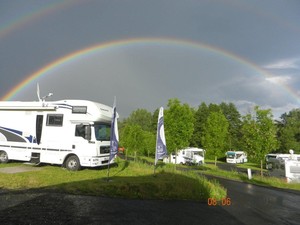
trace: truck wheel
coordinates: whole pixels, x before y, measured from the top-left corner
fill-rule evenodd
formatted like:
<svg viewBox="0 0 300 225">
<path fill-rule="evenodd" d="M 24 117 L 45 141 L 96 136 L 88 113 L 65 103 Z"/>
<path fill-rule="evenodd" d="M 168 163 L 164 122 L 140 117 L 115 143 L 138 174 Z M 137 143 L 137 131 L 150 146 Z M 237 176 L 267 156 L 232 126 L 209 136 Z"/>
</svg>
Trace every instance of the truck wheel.
<svg viewBox="0 0 300 225">
<path fill-rule="evenodd" d="M 6 152 L 4 151 L 0 151 L 0 163 L 7 163 L 8 161 L 8 156 Z"/>
<path fill-rule="evenodd" d="M 66 161 L 65 165 L 68 170 L 72 171 L 76 171 L 80 170 L 81 166 L 80 167 L 80 162 L 77 156 L 73 155 L 71 156 L 69 156 Z"/>
</svg>

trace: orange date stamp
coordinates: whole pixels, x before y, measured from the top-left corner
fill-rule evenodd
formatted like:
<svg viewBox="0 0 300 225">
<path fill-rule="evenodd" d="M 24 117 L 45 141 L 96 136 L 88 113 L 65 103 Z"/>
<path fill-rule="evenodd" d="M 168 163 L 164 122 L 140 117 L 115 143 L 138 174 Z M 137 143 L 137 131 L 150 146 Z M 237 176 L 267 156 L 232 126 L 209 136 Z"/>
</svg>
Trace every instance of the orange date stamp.
<svg viewBox="0 0 300 225">
<path fill-rule="evenodd" d="M 228 198 L 223 198 L 220 200 L 215 199 L 217 198 L 208 198 L 207 204 L 209 205 L 207 206 L 230 206 L 231 204 L 231 198 L 227 197 Z"/>
</svg>

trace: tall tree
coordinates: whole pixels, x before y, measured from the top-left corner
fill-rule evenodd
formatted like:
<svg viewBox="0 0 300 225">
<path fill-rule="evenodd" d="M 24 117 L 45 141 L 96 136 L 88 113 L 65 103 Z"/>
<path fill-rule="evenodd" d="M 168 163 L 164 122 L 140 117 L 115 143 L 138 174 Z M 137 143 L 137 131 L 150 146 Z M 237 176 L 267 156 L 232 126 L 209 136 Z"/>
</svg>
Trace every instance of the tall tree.
<svg viewBox="0 0 300 225">
<path fill-rule="evenodd" d="M 153 132 L 147 131 L 143 131 L 143 141 L 141 145 L 142 150 L 144 155 L 150 157 L 148 156 L 153 156 L 155 155 L 156 147 L 156 136 Z"/>
<path fill-rule="evenodd" d="M 228 138 L 229 150 L 237 150 L 241 148 L 241 142 L 240 144 L 241 136 L 241 131 L 240 133 L 241 127 L 241 116 L 235 105 L 232 103 L 225 104 L 224 102 L 220 104 L 220 107 L 227 120 L 229 123 L 229 127 L 228 129 L 229 133 Z"/>
<path fill-rule="evenodd" d="M 273 151 L 278 148 L 278 142 L 276 136 L 277 129 L 273 121 L 273 116 L 270 109 L 266 110 L 261 110 L 257 105 L 254 109 L 254 115 L 248 114 L 243 117 L 242 131 L 243 137 L 243 143 L 244 149 L 247 153 L 250 160 L 257 162 L 263 159 L 265 154 Z"/>
<path fill-rule="evenodd" d="M 124 123 L 132 125 L 138 125 L 143 129 L 141 130 L 147 131 L 151 131 L 152 127 L 152 116 L 151 112 L 150 112 L 145 109 L 138 109 L 134 111 L 130 114 L 130 115 L 124 122 Z"/>
<path fill-rule="evenodd" d="M 278 133 L 280 145 L 280 152 L 287 153 L 288 153 L 289 149 L 292 149 L 296 151 L 294 152 L 300 152 L 300 109 L 295 109 L 287 113 L 286 113 L 281 116 L 281 120 L 278 125 L 279 129 Z"/>
<path fill-rule="evenodd" d="M 180 100 L 176 99 L 170 99 L 168 103 L 168 108 L 169 109 L 165 110 L 164 117 L 165 132 L 168 151 L 171 152 L 181 148 L 188 147 L 191 137 L 193 133 L 194 125 L 194 116 L 192 111 L 188 104 L 181 104 Z"/>
<path fill-rule="evenodd" d="M 206 155 L 210 158 L 214 157 L 215 156 L 220 157 L 224 157 L 226 151 L 228 146 L 227 142 L 228 136 L 228 129 L 229 125 L 227 120 L 223 113 L 220 111 L 218 112 L 211 112 L 209 115 L 205 124 L 205 127 L 202 135 L 202 139 L 203 145 L 206 151 Z"/>
<path fill-rule="evenodd" d="M 194 114 L 194 129 L 192 137 L 190 143 L 191 146 L 196 147 L 203 147 L 203 144 L 201 138 L 202 134 L 204 130 L 205 125 L 207 118 L 209 115 L 209 110 L 207 105 L 205 104 L 207 103 L 202 102 L 199 106 L 197 111 Z"/>
<path fill-rule="evenodd" d="M 145 153 L 144 152 L 142 147 L 141 149 L 142 144 L 144 141 L 143 131 L 141 127 L 139 125 L 133 124 L 126 124 L 120 133 L 120 146 L 124 146 L 129 153 L 138 152 L 141 154 Z"/>
</svg>

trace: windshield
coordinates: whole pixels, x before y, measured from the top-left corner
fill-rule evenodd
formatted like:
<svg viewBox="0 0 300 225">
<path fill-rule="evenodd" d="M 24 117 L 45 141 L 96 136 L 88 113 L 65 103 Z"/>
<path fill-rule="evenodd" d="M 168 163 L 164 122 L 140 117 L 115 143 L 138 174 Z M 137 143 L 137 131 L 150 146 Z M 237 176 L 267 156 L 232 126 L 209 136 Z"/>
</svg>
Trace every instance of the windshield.
<svg viewBox="0 0 300 225">
<path fill-rule="evenodd" d="M 229 152 L 228 154 L 227 152 L 227 158 L 235 158 L 235 153 L 233 153 Z"/>
<path fill-rule="evenodd" d="M 96 140 L 101 141 L 109 141 L 110 139 L 110 135 L 111 125 L 109 124 L 95 124 L 94 126 L 95 132 L 95 134 Z"/>
</svg>

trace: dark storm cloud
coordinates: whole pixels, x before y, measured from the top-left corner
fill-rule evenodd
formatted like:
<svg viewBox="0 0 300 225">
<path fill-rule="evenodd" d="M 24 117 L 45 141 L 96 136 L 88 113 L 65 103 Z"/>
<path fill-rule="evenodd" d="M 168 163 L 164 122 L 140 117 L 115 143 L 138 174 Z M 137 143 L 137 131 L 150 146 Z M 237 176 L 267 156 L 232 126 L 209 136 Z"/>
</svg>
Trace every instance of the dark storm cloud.
<svg viewBox="0 0 300 225">
<path fill-rule="evenodd" d="M 51 1 L 39 1 L 21 2 L 17 4 L 0 2 L 0 16 L 3 25 L 17 19 L 17 15 L 33 14 L 40 8 L 43 13 L 31 20 L 27 18 L 27 22 L 13 30 L 8 35 L 3 35 L 4 25 L 0 26 L 0 62 L 1 84 L 0 95 L 2 96 L 26 77 L 61 57 L 89 46 L 110 41 L 143 37 L 163 37 L 174 39 L 190 40 L 223 49 L 236 55 L 236 57 L 229 58 L 200 49 L 192 49 L 176 46 L 154 48 L 154 46 L 124 48 L 105 52 L 62 67 L 39 79 L 43 92 L 54 92 L 54 99 L 71 98 L 84 98 L 110 104 L 115 94 L 118 99 L 119 109 L 125 116 L 137 108 L 146 108 L 152 110 L 167 103 L 167 99 L 176 97 L 195 106 L 203 101 L 214 102 L 230 101 L 250 106 L 256 104 L 284 111 L 299 106 L 296 95 L 292 96 L 286 87 L 291 87 L 296 94 L 299 87 L 299 73 L 300 31 L 298 27 L 300 4 L 296 1 L 279 1 L 275 0 L 243 2 L 231 1 L 179 1 L 175 0 L 139 1 L 132 0 L 124 1 L 101 1 L 74 1 L 59 7 Z M 35 81 L 14 99 L 23 100 L 35 99 Z M 259 66 L 269 72 L 269 77 L 265 76 L 258 71 Z M 249 60 L 249 64 L 240 62 L 238 58 Z"/>
</svg>

